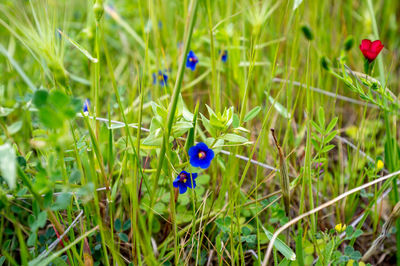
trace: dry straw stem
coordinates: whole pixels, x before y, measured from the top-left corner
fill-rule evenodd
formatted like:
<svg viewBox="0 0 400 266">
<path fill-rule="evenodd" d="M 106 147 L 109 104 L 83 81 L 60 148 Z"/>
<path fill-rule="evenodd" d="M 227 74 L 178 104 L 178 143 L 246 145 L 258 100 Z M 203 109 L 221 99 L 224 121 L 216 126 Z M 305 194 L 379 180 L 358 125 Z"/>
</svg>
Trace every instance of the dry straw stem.
<svg viewBox="0 0 400 266">
<path fill-rule="evenodd" d="M 280 162 L 280 183 L 282 191 L 282 195 L 284 202 L 285 211 L 287 216 L 290 217 L 289 215 L 290 207 L 290 185 L 288 172 L 287 168 L 286 159 L 280 146 L 275 135 L 275 132 L 273 128 L 271 128 L 272 135 L 279 154 Z"/>
<path fill-rule="evenodd" d="M 390 229 L 394 223 L 400 215 L 400 200 L 394 207 L 388 219 L 384 224 L 382 228 L 382 230 L 379 236 L 375 239 L 373 243 L 369 249 L 364 255 L 361 260 L 363 261 L 367 261 L 378 249 L 383 243 L 384 240 L 388 234 Z"/>
<path fill-rule="evenodd" d="M 296 223 L 304 218 L 317 212 L 341 200 L 354 193 L 378 183 L 386 180 L 390 178 L 393 178 L 400 174 L 400 170 L 395 172 L 377 179 L 348 191 L 329 201 L 293 219 L 280 228 L 276 231 L 271 239 L 266 253 L 262 265 L 266 266 L 270 260 L 271 250 L 272 252 L 273 245 L 276 239 L 281 233 L 292 225 Z"/>
</svg>

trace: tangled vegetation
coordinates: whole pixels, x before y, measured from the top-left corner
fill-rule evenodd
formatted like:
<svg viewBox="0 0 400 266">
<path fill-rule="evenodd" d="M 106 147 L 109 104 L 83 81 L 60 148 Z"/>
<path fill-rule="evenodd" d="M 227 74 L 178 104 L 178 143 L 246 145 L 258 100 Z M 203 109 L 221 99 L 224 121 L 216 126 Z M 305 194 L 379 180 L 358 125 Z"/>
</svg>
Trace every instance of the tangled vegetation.
<svg viewBox="0 0 400 266">
<path fill-rule="evenodd" d="M 400 112 L 399 89 L 399 20 L 400 2 L 395 0 L 279 1 L 240 0 L 236 1 L 188 0 L 149 1 L 113 0 L 1 0 L 0 8 L 0 265 L 300 265 L 400 265 L 400 204 L 399 196 L 400 152 L 397 117 Z"/>
</svg>

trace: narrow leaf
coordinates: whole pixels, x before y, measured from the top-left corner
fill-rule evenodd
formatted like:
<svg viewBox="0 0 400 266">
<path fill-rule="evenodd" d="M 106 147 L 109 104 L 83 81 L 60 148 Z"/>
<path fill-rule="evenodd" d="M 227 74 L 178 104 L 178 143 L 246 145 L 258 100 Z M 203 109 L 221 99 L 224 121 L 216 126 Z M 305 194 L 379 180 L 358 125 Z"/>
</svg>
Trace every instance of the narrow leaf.
<svg viewBox="0 0 400 266">
<path fill-rule="evenodd" d="M 16 184 L 16 155 L 14 150 L 10 144 L 6 142 L 6 144 L 0 146 L 0 168 L 2 176 L 7 183 L 10 189 L 14 189 Z"/>
<path fill-rule="evenodd" d="M 303 1 L 304 0 L 296 0 L 294 1 L 293 10 L 296 10 L 300 5 Z"/>
<path fill-rule="evenodd" d="M 261 107 L 259 106 L 258 106 L 254 108 L 248 112 L 245 116 L 243 121 L 246 122 L 250 121 L 251 120 L 255 117 L 256 117 L 259 112 L 261 111 Z"/>
<path fill-rule="evenodd" d="M 291 118 L 291 116 L 290 114 L 284 106 L 279 103 L 273 98 L 269 95 L 268 94 L 268 98 L 270 102 L 281 115 L 286 118 L 289 119 Z"/>
<path fill-rule="evenodd" d="M 62 37 L 63 37 L 67 40 L 76 48 L 85 55 L 88 59 L 94 63 L 98 63 L 98 59 L 93 57 L 89 52 L 76 42 L 70 38 L 64 33 L 59 29 L 58 30 L 58 31 Z"/>
<path fill-rule="evenodd" d="M 278 238 L 274 241 L 274 246 L 285 258 L 289 260 L 294 261 L 296 260 L 296 255 L 291 248 Z M 261 226 L 264 232 L 270 241 L 272 239 L 273 235 L 271 232 L 266 229 L 265 228 L 262 224 Z"/>
</svg>

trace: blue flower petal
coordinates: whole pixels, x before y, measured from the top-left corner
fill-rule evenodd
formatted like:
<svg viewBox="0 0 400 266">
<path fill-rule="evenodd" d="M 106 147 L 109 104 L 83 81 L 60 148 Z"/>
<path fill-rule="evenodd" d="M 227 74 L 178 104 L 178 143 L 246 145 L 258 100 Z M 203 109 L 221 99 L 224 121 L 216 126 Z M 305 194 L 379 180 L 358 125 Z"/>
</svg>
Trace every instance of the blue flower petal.
<svg viewBox="0 0 400 266">
<path fill-rule="evenodd" d="M 88 112 L 90 107 L 90 101 L 91 100 L 87 99 L 84 101 L 83 108 L 83 112 Z"/>
<path fill-rule="evenodd" d="M 214 153 L 212 149 L 209 149 L 207 145 L 205 143 L 201 142 L 194 146 L 193 146 L 189 149 L 190 163 L 193 167 L 199 167 L 205 169 L 209 167 L 211 162 L 214 157 Z M 199 158 L 199 152 L 200 152 L 202 151 L 207 155 L 203 158 Z"/>
<path fill-rule="evenodd" d="M 191 156 L 190 159 L 190 164 L 195 167 L 199 167 L 201 165 L 201 161 L 198 157 L 198 155 L 193 155 L 195 156 Z"/>
<path fill-rule="evenodd" d="M 198 62 L 198 59 L 194 52 L 191 50 L 190 50 L 187 56 L 186 67 L 192 69 L 190 70 L 194 71 Z"/>
<path fill-rule="evenodd" d="M 178 177 L 173 181 L 173 185 L 174 187 L 178 187 L 179 185 L 179 174 Z"/>
<path fill-rule="evenodd" d="M 157 83 L 157 77 L 156 73 L 153 73 L 152 78 L 153 76 L 153 85 L 156 85 Z"/>
<path fill-rule="evenodd" d="M 212 149 L 208 149 L 206 152 L 206 157 L 210 162 L 214 157 L 215 155 L 213 150 Z"/>
<path fill-rule="evenodd" d="M 196 187 L 196 183 L 195 180 L 189 181 L 191 180 L 187 180 L 187 184 L 186 182 L 187 186 L 187 187 L 195 189 L 194 188 Z M 192 188 L 192 184 L 193 182 L 193 186 Z"/>
<path fill-rule="evenodd" d="M 193 156 L 197 156 L 198 152 L 199 149 L 198 149 L 197 145 L 195 146 L 190 147 L 189 152 L 188 150 L 188 154 L 191 158 Z"/>
<path fill-rule="evenodd" d="M 179 193 L 182 194 L 186 192 L 187 190 L 187 186 L 185 184 L 181 183 L 179 183 Z"/>
<path fill-rule="evenodd" d="M 206 169 L 210 166 L 211 160 L 206 159 L 208 160 L 203 160 L 199 166 L 200 168 L 205 169 Z"/>
<path fill-rule="evenodd" d="M 227 60 L 228 56 L 228 52 L 229 51 L 225 50 L 222 52 L 221 61 L 225 63 Z"/>
<path fill-rule="evenodd" d="M 199 150 L 206 151 L 209 149 L 207 145 L 205 143 L 201 142 L 200 142 L 196 145 Z"/>
</svg>

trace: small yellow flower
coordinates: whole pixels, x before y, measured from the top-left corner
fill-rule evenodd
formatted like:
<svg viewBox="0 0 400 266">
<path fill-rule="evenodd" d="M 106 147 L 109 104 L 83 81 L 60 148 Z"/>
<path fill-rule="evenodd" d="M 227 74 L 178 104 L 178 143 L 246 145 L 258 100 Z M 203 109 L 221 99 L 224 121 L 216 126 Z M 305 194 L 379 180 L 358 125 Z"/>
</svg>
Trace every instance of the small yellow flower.
<svg viewBox="0 0 400 266">
<path fill-rule="evenodd" d="M 382 170 L 384 166 L 384 162 L 382 160 L 378 160 L 376 164 L 377 170 L 380 171 Z"/>
<path fill-rule="evenodd" d="M 339 223 L 339 225 L 338 223 L 335 227 L 335 230 L 339 233 L 341 233 L 345 231 L 346 229 L 346 225 L 344 224 Z"/>
<path fill-rule="evenodd" d="M 352 259 L 351 259 L 347 262 L 346 266 L 354 266 L 355 265 L 355 261 Z M 365 266 L 365 263 L 361 261 L 357 263 L 359 264 L 357 265 L 361 266 Z"/>
</svg>

